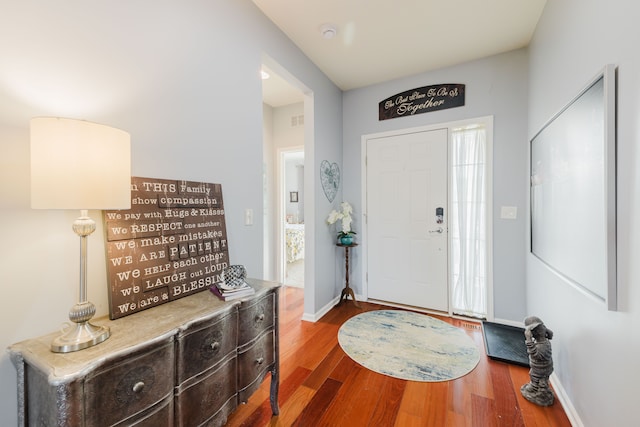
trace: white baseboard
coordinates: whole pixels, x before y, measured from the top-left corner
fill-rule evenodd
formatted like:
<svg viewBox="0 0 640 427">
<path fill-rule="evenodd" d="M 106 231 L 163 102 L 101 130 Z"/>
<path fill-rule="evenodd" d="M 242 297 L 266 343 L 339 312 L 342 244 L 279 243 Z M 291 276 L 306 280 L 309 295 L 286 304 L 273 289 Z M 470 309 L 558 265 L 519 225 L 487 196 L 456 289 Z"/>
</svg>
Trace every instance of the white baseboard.
<svg viewBox="0 0 640 427">
<path fill-rule="evenodd" d="M 315 314 L 303 313 L 302 320 L 312 322 L 314 323 L 318 321 L 334 307 L 337 305 L 340 300 L 340 296 L 336 296 L 328 303 L 317 312 Z M 355 294 L 355 296 L 357 301 L 363 301 L 363 296 Z M 348 301 L 352 301 L 349 298 Z"/>
<path fill-rule="evenodd" d="M 552 385 L 558 400 L 563 408 L 570 422 L 573 427 L 585 427 L 581 420 L 560 381 L 554 372 L 550 377 L 550 382 Z"/>
<path fill-rule="evenodd" d="M 333 308 L 339 301 L 339 297 L 336 297 L 328 303 L 317 312 L 313 314 L 303 313 L 302 320 L 311 322 L 315 323 L 319 320 Z"/>
</svg>

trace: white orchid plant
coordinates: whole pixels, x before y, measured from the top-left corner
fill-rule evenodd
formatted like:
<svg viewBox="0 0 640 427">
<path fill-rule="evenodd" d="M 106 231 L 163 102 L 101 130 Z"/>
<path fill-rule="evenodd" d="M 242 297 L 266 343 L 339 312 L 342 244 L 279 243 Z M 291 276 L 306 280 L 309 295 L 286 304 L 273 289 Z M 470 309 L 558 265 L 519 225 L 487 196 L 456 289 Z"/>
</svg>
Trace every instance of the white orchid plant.
<svg viewBox="0 0 640 427">
<path fill-rule="evenodd" d="M 341 227 L 338 233 L 338 238 L 339 238 L 356 234 L 351 228 L 352 220 L 351 214 L 353 213 L 353 209 L 351 205 L 347 202 L 342 202 L 340 206 L 340 211 L 332 210 L 329 215 L 327 219 L 327 224 L 334 224 L 341 219 Z"/>
</svg>

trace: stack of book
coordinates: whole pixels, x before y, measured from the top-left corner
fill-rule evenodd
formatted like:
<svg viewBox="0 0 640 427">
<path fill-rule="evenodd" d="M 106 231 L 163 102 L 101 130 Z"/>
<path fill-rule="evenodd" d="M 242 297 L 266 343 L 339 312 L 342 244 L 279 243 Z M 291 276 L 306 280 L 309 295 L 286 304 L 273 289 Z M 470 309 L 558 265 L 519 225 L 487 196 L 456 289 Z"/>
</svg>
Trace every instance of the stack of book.
<svg viewBox="0 0 640 427">
<path fill-rule="evenodd" d="M 252 295 L 256 292 L 250 285 L 243 281 L 242 284 L 238 285 L 235 284 L 231 286 L 228 285 L 223 282 L 216 284 L 210 288 L 211 292 L 219 298 L 225 301 L 228 301 L 237 299 Z"/>
</svg>

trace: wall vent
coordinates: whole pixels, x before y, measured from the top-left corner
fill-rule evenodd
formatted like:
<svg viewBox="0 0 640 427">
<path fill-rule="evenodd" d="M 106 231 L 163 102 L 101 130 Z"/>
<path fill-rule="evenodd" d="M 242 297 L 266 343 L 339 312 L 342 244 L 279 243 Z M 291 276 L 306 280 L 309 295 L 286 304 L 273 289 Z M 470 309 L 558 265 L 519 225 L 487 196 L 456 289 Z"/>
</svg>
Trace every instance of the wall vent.
<svg viewBox="0 0 640 427">
<path fill-rule="evenodd" d="M 291 119 L 291 126 L 294 127 L 304 125 L 304 115 L 299 115 L 297 116 L 292 116 Z"/>
</svg>

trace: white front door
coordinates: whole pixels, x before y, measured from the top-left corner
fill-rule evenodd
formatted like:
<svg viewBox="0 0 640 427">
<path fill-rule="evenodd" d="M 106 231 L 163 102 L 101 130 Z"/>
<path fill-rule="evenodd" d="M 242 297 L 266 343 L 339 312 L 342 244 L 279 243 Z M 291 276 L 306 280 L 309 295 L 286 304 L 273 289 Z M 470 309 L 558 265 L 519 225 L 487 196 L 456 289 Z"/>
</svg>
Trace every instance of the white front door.
<svg viewBox="0 0 640 427">
<path fill-rule="evenodd" d="M 368 298 L 448 312 L 448 207 L 447 198 L 448 168 L 448 129 L 439 129 L 371 139 L 366 141 L 367 159 L 367 194 L 367 234 Z"/>
</svg>

